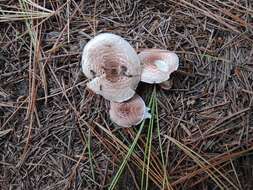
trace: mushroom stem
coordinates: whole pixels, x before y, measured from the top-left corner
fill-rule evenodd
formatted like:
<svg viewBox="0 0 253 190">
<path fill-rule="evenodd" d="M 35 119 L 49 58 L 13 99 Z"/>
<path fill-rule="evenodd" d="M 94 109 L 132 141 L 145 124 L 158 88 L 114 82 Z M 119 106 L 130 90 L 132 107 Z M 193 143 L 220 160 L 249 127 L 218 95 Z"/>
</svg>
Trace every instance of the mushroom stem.
<svg viewBox="0 0 253 190">
<path fill-rule="evenodd" d="M 149 107 L 145 107 L 144 113 L 143 120 L 145 119 L 149 119 L 153 116 L 149 113 L 150 109 Z"/>
</svg>

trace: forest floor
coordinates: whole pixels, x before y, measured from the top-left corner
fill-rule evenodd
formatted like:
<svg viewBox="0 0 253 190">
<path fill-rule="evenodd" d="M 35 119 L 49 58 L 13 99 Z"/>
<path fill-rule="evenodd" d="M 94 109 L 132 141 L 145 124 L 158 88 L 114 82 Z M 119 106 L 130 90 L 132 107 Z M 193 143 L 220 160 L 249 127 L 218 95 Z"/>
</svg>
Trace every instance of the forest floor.
<svg viewBox="0 0 253 190">
<path fill-rule="evenodd" d="M 160 189 L 189 190 L 234 189 L 253 190 L 253 39 L 253 0 L 152 0 L 64 0 L 0 0 L 0 190 L 98 189 Z M 138 51 L 144 48 L 159 48 L 175 51 L 180 59 L 179 70 L 172 75 L 173 87 L 169 90 L 140 83 L 138 91 L 148 105 L 151 96 L 158 108 L 153 107 L 153 122 L 147 121 L 141 132 L 140 126 L 126 129 L 119 129 L 110 121 L 108 113 L 108 102 L 86 89 L 87 80 L 81 71 L 80 62 L 82 49 L 87 42 L 96 35 L 103 32 L 110 32 L 122 36 Z M 129 148 L 140 130 L 140 136 L 134 149 Z"/>
</svg>

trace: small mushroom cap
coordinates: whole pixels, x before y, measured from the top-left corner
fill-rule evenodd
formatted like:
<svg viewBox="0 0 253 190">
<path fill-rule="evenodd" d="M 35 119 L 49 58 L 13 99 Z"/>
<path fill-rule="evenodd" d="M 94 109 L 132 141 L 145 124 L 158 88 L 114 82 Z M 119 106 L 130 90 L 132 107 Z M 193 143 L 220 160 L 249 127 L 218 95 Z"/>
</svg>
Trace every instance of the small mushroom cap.
<svg viewBox="0 0 253 190">
<path fill-rule="evenodd" d="M 150 109 L 145 106 L 145 102 L 143 100 L 140 96 L 136 94 L 129 100 L 128 101 L 119 103 L 115 102 L 110 102 L 110 110 L 109 112 L 111 120 L 118 125 L 122 127 L 129 127 L 140 124 L 141 123 L 143 119 L 150 118 L 151 118 L 150 112 L 149 114 L 148 112 L 149 110 Z"/>
<path fill-rule="evenodd" d="M 141 81 L 147 83 L 153 84 L 154 83 L 161 83 L 168 80 L 170 78 L 170 74 L 178 69 L 179 64 L 179 60 L 178 56 L 174 53 L 166 50 L 154 49 L 148 49 L 139 53 L 138 55 L 140 59 L 143 68 L 141 76 Z"/>
<path fill-rule="evenodd" d="M 98 35 L 88 42 L 84 48 L 82 58 L 82 69 L 87 78 L 92 79 L 87 85 L 90 89 L 96 93 L 102 95 L 106 99 L 112 101 L 120 102 L 125 101 L 131 98 L 134 94 L 140 80 L 141 74 L 141 68 L 140 61 L 137 54 L 130 44 L 120 36 L 109 33 L 104 33 Z"/>
</svg>

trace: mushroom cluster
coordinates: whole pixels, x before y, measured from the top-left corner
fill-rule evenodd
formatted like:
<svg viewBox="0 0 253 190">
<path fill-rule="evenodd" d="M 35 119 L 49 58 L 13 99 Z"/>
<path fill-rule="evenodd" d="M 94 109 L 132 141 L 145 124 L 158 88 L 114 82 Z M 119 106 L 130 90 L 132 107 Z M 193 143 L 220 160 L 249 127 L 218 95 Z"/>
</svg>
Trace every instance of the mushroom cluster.
<svg viewBox="0 0 253 190">
<path fill-rule="evenodd" d="M 100 95 L 110 101 L 110 110 L 109 112 L 111 120 L 118 125 L 122 127 L 130 127 L 134 125 L 137 125 L 143 120 L 151 117 L 150 113 L 143 100 L 135 91 L 140 81 L 151 84 L 156 83 L 161 83 L 166 85 L 171 73 L 178 69 L 179 59 L 175 53 L 166 50 L 154 49 L 148 49 L 144 50 L 138 54 L 128 42 L 121 37 L 117 35 L 109 33 L 103 33 L 96 36 L 86 44 L 83 51 L 81 63 L 82 70 L 86 77 L 90 79 L 86 86 L 95 93 Z"/>
</svg>

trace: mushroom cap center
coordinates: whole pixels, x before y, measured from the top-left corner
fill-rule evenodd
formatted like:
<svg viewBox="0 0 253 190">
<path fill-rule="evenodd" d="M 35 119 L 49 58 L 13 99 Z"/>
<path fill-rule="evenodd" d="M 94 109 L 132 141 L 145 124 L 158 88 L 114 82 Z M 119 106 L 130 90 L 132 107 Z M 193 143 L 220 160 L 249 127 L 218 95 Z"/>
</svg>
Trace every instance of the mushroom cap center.
<svg viewBox="0 0 253 190">
<path fill-rule="evenodd" d="M 102 69 L 106 79 L 107 80 L 113 83 L 117 82 L 121 77 L 126 76 L 127 66 L 127 57 L 120 52 L 117 48 L 111 49 L 109 48 L 103 51 L 104 54 L 102 58 Z"/>
<path fill-rule="evenodd" d="M 128 117 L 131 112 L 130 106 L 127 104 L 122 104 L 119 106 L 119 110 L 118 110 L 121 116 L 124 117 Z"/>
<path fill-rule="evenodd" d="M 109 60 L 111 61 L 105 61 L 102 68 L 103 68 L 103 71 L 105 75 L 106 80 L 107 80 L 113 83 L 117 82 L 122 77 L 129 77 L 131 76 L 127 76 L 126 71 L 127 73 L 127 68 L 126 66 L 119 64 L 121 63 L 114 60 Z"/>
<path fill-rule="evenodd" d="M 130 119 L 131 121 L 135 121 L 135 122 L 139 120 L 139 119 L 143 116 L 139 114 L 142 113 L 144 108 L 143 109 L 143 105 L 136 102 L 135 103 L 136 99 L 134 102 L 122 103 L 119 105 L 118 109 L 118 113 L 121 117 Z"/>
<path fill-rule="evenodd" d="M 118 81 L 120 77 L 120 70 L 119 63 L 114 61 L 115 60 L 111 60 L 109 61 L 105 61 L 104 65 L 103 66 L 103 71 L 105 74 L 105 76 L 106 80 L 107 80 L 114 83 Z"/>
</svg>

